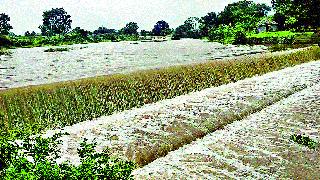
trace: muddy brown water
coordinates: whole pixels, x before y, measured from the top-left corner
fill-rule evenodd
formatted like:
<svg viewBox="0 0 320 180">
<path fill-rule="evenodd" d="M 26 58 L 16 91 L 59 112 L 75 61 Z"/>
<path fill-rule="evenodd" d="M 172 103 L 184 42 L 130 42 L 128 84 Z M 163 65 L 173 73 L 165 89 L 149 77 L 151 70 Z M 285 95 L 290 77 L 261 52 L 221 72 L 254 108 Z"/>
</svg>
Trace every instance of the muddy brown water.
<svg viewBox="0 0 320 180">
<path fill-rule="evenodd" d="M 0 89 L 50 83 L 96 76 L 99 75 L 105 75 L 117 73 L 125 73 L 138 70 L 158 68 L 168 66 L 186 64 L 203 62 L 207 60 L 214 60 L 243 55 L 260 53 L 266 51 L 266 47 L 262 46 L 243 46 L 223 45 L 219 43 L 209 42 L 200 40 L 184 39 L 185 40 L 160 42 L 140 42 L 136 43 L 130 42 L 118 42 L 114 43 L 110 42 L 100 43 L 74 45 L 66 46 L 71 50 L 62 52 L 43 52 L 50 47 L 21 48 L 10 50 L 13 54 L 0 56 Z"/>
</svg>

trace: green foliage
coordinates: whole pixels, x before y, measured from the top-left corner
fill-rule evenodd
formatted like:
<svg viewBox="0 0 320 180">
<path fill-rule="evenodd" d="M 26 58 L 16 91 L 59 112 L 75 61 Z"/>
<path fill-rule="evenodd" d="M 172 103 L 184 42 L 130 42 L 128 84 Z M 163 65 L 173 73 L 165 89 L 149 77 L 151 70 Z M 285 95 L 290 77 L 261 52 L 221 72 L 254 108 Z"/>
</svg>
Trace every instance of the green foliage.
<svg viewBox="0 0 320 180">
<path fill-rule="evenodd" d="M 301 29 L 316 28 L 320 26 L 320 21 L 319 23 L 320 15 L 320 8 L 319 3 L 320 5 L 320 0 L 310 0 L 306 1 L 296 0 L 272 0 L 272 5 L 276 12 L 275 17 L 276 22 L 277 22 L 285 29 Z"/>
<path fill-rule="evenodd" d="M 242 33 L 245 31 L 243 27 L 243 24 L 239 23 L 234 27 L 229 25 L 220 25 L 218 28 L 214 28 L 210 30 L 209 35 L 208 37 L 210 41 L 217 41 L 221 43 L 227 44 L 231 44 L 234 43 L 240 39 L 236 39 L 236 38 L 240 38 L 240 33 Z"/>
<path fill-rule="evenodd" d="M 11 28 L 12 30 L 12 26 L 7 22 L 10 21 L 10 17 L 7 15 L 3 13 L 1 13 L 0 16 L 0 35 L 8 35 L 10 30 Z M 1 47 L 1 43 L 0 45 Z"/>
<path fill-rule="evenodd" d="M 224 9 L 218 16 L 218 23 L 221 24 L 229 25 L 234 26 L 238 23 L 240 22 L 244 25 L 246 30 L 253 30 L 256 26 L 256 25 L 261 19 L 262 18 L 266 16 L 267 12 L 271 10 L 272 9 L 265 4 L 254 3 L 253 1 L 242 0 L 234 3 L 228 4 Z"/>
<path fill-rule="evenodd" d="M 4 48 L 0 48 L 0 56 L 3 55 L 10 55 L 11 53 L 11 52 Z"/>
<path fill-rule="evenodd" d="M 161 100 L 171 98 L 191 92 L 214 86 L 220 85 L 261 74 L 275 70 L 309 61 L 320 59 L 320 48 L 313 48 L 308 50 L 284 56 L 242 61 L 213 62 L 203 64 L 173 67 L 157 70 L 150 70 L 137 73 L 118 75 L 111 75 L 53 84 L 5 90 L 0 92 L 0 130 L 6 132 L 18 129 L 31 130 L 37 132 L 49 128 L 61 127 L 83 121 L 125 110 Z"/>
<path fill-rule="evenodd" d="M 219 25 L 218 22 L 218 17 L 216 13 L 215 12 L 211 12 L 209 13 L 203 17 L 201 17 L 200 22 L 200 32 L 202 36 L 208 36 L 209 30 L 213 28 L 218 26 Z"/>
<path fill-rule="evenodd" d="M 11 47 L 13 44 L 12 40 L 7 36 L 0 35 L 0 48 L 3 47 Z"/>
<path fill-rule="evenodd" d="M 299 134 L 300 135 L 293 134 L 295 135 L 291 135 L 290 137 L 290 141 L 291 140 L 299 144 L 306 146 L 311 149 L 316 149 L 319 145 L 319 143 L 318 143 L 307 136 L 303 136 Z"/>
<path fill-rule="evenodd" d="M 136 35 L 138 34 L 137 30 L 139 29 L 139 25 L 138 27 L 137 23 L 133 22 L 129 22 L 123 29 L 123 33 L 125 34 L 132 35 Z"/>
<path fill-rule="evenodd" d="M 252 1 L 243 0 L 234 3 L 228 4 L 223 11 L 218 14 L 213 12 L 208 14 L 200 19 L 200 31 L 202 36 L 208 36 L 209 40 L 213 41 L 217 41 L 223 43 L 229 43 L 242 44 L 246 43 L 246 38 L 244 35 L 253 31 L 254 31 L 260 21 L 266 16 L 267 12 L 271 10 L 266 4 L 255 3 Z"/>
<path fill-rule="evenodd" d="M 199 18 L 195 17 L 189 17 L 184 23 L 184 24 L 176 28 L 176 29 L 173 34 L 173 39 L 182 38 L 192 38 L 197 39 L 201 37 L 200 32 L 199 25 Z"/>
<path fill-rule="evenodd" d="M 61 142 L 60 138 L 62 134 L 61 133 L 49 138 L 43 138 L 38 135 L 36 136 L 26 138 L 23 140 L 15 140 L 11 137 L 3 136 L 0 139 L 0 176 L 4 179 L 36 179 L 34 180 L 41 179 L 126 179 L 130 178 L 131 171 L 135 168 L 134 162 L 124 161 L 118 158 L 110 157 L 108 149 L 104 150 L 101 154 L 95 151 L 96 143 L 89 144 L 86 139 L 80 144 L 80 148 L 78 149 L 78 153 L 81 159 L 81 163 L 79 166 L 75 166 L 66 162 L 58 165 L 55 161 L 59 156 L 58 146 Z"/>
<path fill-rule="evenodd" d="M 248 42 L 251 44 L 312 44 L 316 42 L 316 38 L 314 37 L 314 33 L 312 32 L 299 33 L 295 33 L 290 31 L 280 31 L 276 32 L 265 32 L 257 34 L 252 34 L 248 36 Z"/>
<path fill-rule="evenodd" d="M 71 27 L 71 22 L 72 22 L 70 14 L 69 16 L 66 11 L 62 8 L 56 8 L 51 10 L 43 12 L 43 24 L 39 26 L 40 31 L 41 29 L 42 35 L 48 36 L 52 36 L 58 34 L 64 34 L 68 32 Z"/>
<path fill-rule="evenodd" d="M 169 29 L 169 25 L 166 21 L 162 20 L 160 21 L 158 21 L 154 27 L 152 31 L 152 34 L 156 36 L 165 36 L 171 33 L 172 32 L 170 28 Z"/>
</svg>

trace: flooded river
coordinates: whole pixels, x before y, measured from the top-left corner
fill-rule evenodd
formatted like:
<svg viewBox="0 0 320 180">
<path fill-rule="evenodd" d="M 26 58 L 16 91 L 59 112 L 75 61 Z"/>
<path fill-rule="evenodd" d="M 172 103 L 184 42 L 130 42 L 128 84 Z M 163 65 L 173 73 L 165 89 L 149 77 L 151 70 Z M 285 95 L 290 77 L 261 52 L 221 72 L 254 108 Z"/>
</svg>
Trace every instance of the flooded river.
<svg viewBox="0 0 320 180">
<path fill-rule="evenodd" d="M 67 46 L 70 51 L 58 52 L 43 52 L 50 47 L 21 48 L 10 50 L 13 54 L 0 56 L 0 89 L 31 85 L 42 84 L 102 75 L 118 73 L 125 73 L 138 70 L 149 69 L 175 65 L 203 62 L 207 60 L 213 60 L 242 55 L 247 54 L 253 54 L 266 51 L 266 47 L 262 46 L 243 46 L 223 45 L 218 43 L 208 42 L 200 40 L 185 39 L 177 41 L 155 42 L 112 42 L 76 45 Z"/>
</svg>

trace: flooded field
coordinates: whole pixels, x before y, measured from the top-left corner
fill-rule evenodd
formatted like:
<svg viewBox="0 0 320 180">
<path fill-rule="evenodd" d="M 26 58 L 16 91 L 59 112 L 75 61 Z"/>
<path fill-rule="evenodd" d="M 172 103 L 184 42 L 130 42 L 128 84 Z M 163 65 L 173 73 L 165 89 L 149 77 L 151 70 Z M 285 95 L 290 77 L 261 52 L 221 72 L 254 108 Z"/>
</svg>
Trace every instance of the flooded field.
<svg viewBox="0 0 320 180">
<path fill-rule="evenodd" d="M 220 59 L 248 54 L 260 53 L 266 51 L 266 47 L 262 46 L 240 46 L 226 45 L 198 40 L 184 39 L 186 40 L 159 42 L 121 42 L 113 43 L 109 42 L 103 43 L 74 45 L 68 46 L 69 51 L 59 52 L 43 52 L 50 47 L 24 48 L 20 48 L 11 50 L 12 54 L 0 56 L 0 89 L 56 82 L 83 78 L 88 77 L 118 73 L 125 73 L 138 70 L 158 68 L 168 66 L 202 62 L 208 60 L 213 60 Z"/>
</svg>

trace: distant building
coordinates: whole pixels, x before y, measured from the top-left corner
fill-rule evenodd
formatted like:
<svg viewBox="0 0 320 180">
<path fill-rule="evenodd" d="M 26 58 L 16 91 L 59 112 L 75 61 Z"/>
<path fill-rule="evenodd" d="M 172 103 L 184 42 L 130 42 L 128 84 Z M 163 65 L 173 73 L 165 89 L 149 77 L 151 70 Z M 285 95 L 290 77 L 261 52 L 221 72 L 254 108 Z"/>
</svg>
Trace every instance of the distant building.
<svg viewBox="0 0 320 180">
<path fill-rule="evenodd" d="M 276 21 L 263 20 L 259 22 L 257 29 L 258 33 L 263 32 L 270 32 L 277 31 L 278 29 L 278 23 L 274 22 Z"/>
</svg>

